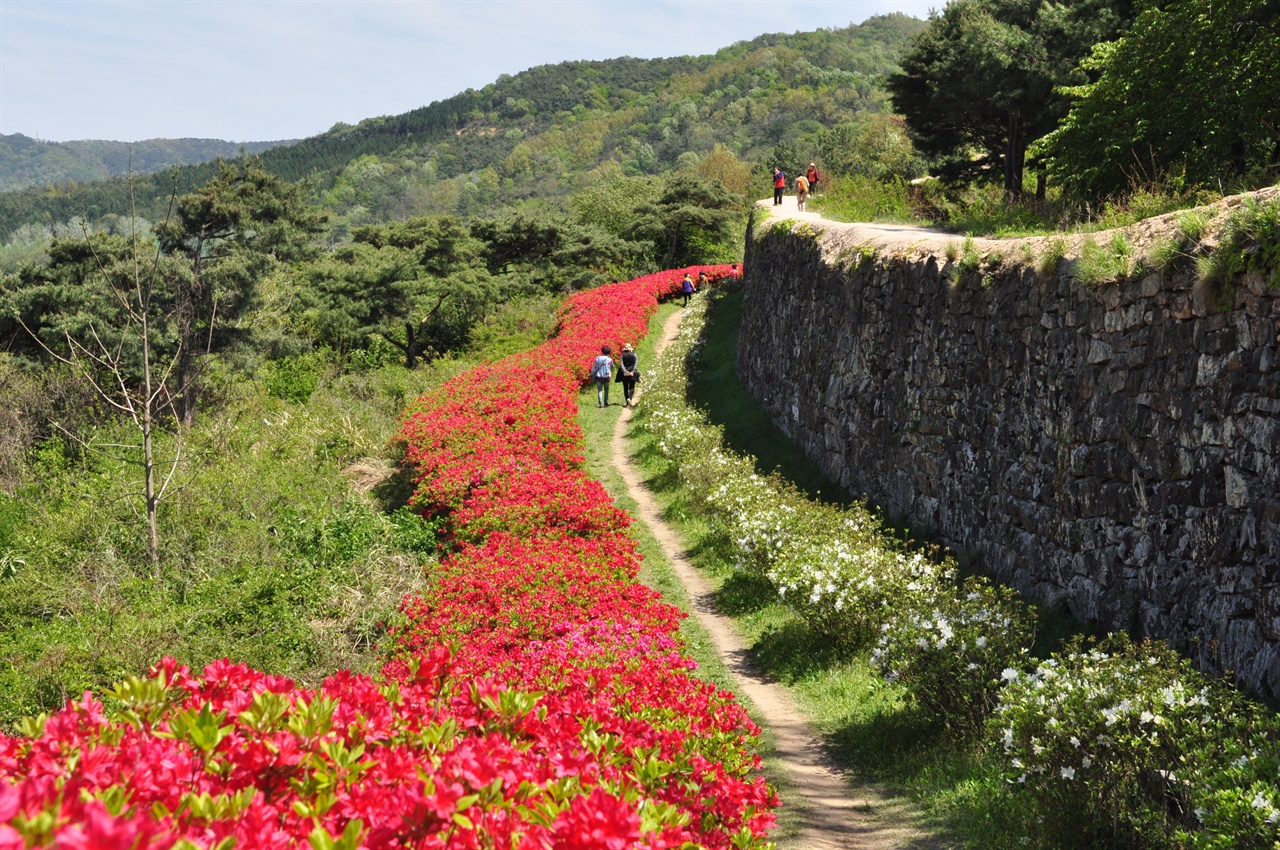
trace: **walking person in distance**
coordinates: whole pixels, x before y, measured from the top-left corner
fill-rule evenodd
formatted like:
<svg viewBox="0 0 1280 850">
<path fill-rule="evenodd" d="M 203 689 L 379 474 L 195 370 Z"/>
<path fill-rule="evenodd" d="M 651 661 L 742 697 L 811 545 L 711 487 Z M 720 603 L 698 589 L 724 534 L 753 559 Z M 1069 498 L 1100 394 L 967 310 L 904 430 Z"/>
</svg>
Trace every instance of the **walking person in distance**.
<svg viewBox="0 0 1280 850">
<path fill-rule="evenodd" d="M 638 367 L 638 357 L 632 345 L 628 343 L 623 346 L 617 380 L 622 384 L 624 395 L 624 406 L 631 406 L 636 385 L 640 380 L 640 371 Z"/>
<path fill-rule="evenodd" d="M 779 168 L 775 168 L 773 173 L 774 179 L 774 205 L 781 205 L 783 195 L 786 185 L 786 174 Z"/>
<path fill-rule="evenodd" d="M 682 306 L 687 307 L 689 303 L 691 296 L 696 290 L 690 274 L 686 272 L 681 284 L 681 290 L 683 298 Z"/>
<path fill-rule="evenodd" d="M 598 408 L 604 408 L 609 406 L 609 386 L 612 378 L 613 362 L 611 355 L 611 349 L 610 345 L 604 345 L 601 350 L 601 354 L 594 359 L 590 373 L 591 379 L 595 382 L 597 390 Z"/>
</svg>

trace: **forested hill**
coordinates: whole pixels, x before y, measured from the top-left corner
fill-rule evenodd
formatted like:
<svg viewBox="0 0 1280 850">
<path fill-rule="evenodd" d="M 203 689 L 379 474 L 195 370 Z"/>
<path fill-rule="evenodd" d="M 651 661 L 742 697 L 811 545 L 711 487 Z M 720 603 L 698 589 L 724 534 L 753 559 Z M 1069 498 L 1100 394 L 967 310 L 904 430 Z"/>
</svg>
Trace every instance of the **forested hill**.
<svg viewBox="0 0 1280 850">
<path fill-rule="evenodd" d="M 290 180 L 309 178 L 317 200 L 340 213 L 357 207 L 364 220 L 387 220 L 421 211 L 471 213 L 500 204 L 542 204 L 566 196 L 585 175 L 602 168 L 633 174 L 662 174 L 679 167 L 681 154 L 708 155 L 720 146 L 738 161 L 758 161 L 779 144 L 795 143 L 822 130 L 888 109 L 883 82 L 924 22 L 899 14 L 873 18 L 860 25 L 805 33 L 764 35 L 705 56 L 646 60 L 630 58 L 540 66 L 398 116 L 372 117 L 355 126 L 337 125 L 324 134 L 262 153 L 264 168 Z M 125 180 L 118 179 L 44 187 L 0 194 L 0 240 L 27 223 L 50 227 L 85 216 L 91 220 L 129 212 Z M 143 178 L 136 187 L 143 217 L 157 218 L 174 184 L 169 172 Z M 177 190 L 186 192 L 210 180 L 217 168 L 211 163 L 178 169 Z"/>
<path fill-rule="evenodd" d="M 90 140 L 52 142 L 31 138 L 20 134 L 0 135 L 0 192 L 55 185 L 68 181 L 87 182 L 127 175 L 130 169 L 139 174 L 153 173 L 172 167 L 211 161 L 219 157 L 232 158 L 242 153 L 255 154 L 283 145 L 292 144 L 295 140 L 238 143 L 214 139 L 183 138 L 179 139 L 151 139 L 133 142 Z"/>
</svg>

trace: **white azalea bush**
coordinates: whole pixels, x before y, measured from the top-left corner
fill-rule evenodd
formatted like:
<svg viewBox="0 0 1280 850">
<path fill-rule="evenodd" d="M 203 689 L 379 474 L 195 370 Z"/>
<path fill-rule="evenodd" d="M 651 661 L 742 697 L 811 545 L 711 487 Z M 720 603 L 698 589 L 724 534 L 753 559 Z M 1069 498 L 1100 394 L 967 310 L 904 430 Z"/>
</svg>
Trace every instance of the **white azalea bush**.
<svg viewBox="0 0 1280 850">
<path fill-rule="evenodd" d="M 887 539 L 867 539 L 854 528 L 862 524 L 855 510 L 852 515 L 831 524 L 819 521 L 811 534 L 795 536 L 777 557 L 766 574 L 781 598 L 817 629 L 860 645 L 873 641 L 884 623 L 907 615 L 930 601 L 953 592 L 954 563 L 929 557 L 923 552 L 906 552 L 900 544 Z"/>
<path fill-rule="evenodd" d="M 892 538 L 863 506 L 844 508 L 813 502 L 780 477 L 757 474 L 754 460 L 725 449 L 722 431 L 687 403 L 686 390 L 705 320 L 704 298 L 689 307 L 675 344 L 647 370 L 641 422 L 679 476 L 690 501 L 730 542 L 740 570 L 768 581 L 786 604 L 832 639 L 854 644 L 879 637 L 870 658 L 885 678 L 903 684 L 931 721 L 964 733 L 979 726 L 985 714 L 1010 786 L 1033 802 L 1025 844 L 1048 848 L 1177 848 L 1181 850 L 1280 849 L 1280 730 L 1273 712 L 1246 707 L 1238 692 L 1193 670 L 1187 661 L 1160 644 L 1134 644 L 1122 635 L 1091 646 L 1079 641 L 1027 673 L 1035 621 L 1031 609 L 1009 590 L 975 578 L 957 588 L 954 563 L 935 552 L 917 551 Z"/>
<path fill-rule="evenodd" d="M 1086 647 L 1079 640 L 1026 675 L 1012 668 L 1004 675 L 1008 681 L 990 723 L 1003 749 L 1007 778 L 1033 797 L 1040 813 L 1045 847 L 1166 846 L 1176 832 L 1196 828 L 1193 779 L 1207 770 L 1201 760 L 1225 734 L 1233 716 L 1227 689 L 1195 671 L 1185 659 L 1158 642 L 1138 644 L 1115 634 L 1098 645 Z"/>
<path fill-rule="evenodd" d="M 1280 845 L 1280 727 L 1274 715 L 1261 709 L 1240 706 L 1238 711 L 1222 717 L 1223 734 L 1207 743 L 1208 751 L 1199 754 L 1196 771 L 1188 777 L 1192 787 L 1195 823 L 1181 838 L 1185 846 L 1199 850 L 1272 850 Z"/>
<path fill-rule="evenodd" d="M 885 534 L 879 521 L 863 506 L 841 507 L 812 501 L 780 477 L 759 475 L 753 458 L 741 456 L 723 447 L 722 430 L 709 422 L 685 400 L 689 365 L 696 362 L 698 343 L 705 321 L 705 300 L 688 309 L 676 340 L 647 376 L 645 427 L 652 433 L 661 452 L 678 466 L 680 478 L 700 508 L 709 516 L 733 547 L 739 569 L 769 581 L 781 599 L 817 630 L 851 646 L 870 642 L 884 621 L 950 590 L 955 580 L 955 563 L 920 551 L 909 551 L 903 543 Z"/>
<path fill-rule="evenodd" d="M 1009 589 L 975 577 L 967 579 L 960 593 L 941 593 L 926 605 L 905 612 L 885 623 L 871 660 L 886 680 L 904 684 L 927 720 L 961 733 L 977 730 L 997 703 L 999 689 L 1009 677 L 1004 671 L 1024 669 L 1034 637 L 1035 611 Z"/>
</svg>

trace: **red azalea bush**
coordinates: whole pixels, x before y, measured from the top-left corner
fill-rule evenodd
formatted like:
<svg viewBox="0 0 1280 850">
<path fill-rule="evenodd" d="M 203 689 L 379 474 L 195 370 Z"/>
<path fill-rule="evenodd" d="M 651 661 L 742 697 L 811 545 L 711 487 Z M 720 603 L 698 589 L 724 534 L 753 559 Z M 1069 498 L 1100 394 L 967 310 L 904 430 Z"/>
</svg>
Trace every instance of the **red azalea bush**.
<svg viewBox="0 0 1280 850">
<path fill-rule="evenodd" d="M 763 847 L 777 800 L 759 775 L 753 743 L 758 731 L 731 696 L 695 679 L 676 632 L 681 614 L 636 580 L 640 557 L 625 530 L 630 520 L 582 470 L 582 433 L 575 420 L 577 391 L 599 346 L 640 339 L 660 297 L 677 293 L 683 269 L 576 294 L 562 308 L 557 337 L 530 352 L 466 372 L 411 405 L 398 438 L 419 479 L 414 505 L 442 524 L 456 548 L 442 560 L 424 597 L 404 601 L 407 623 L 391 637 L 387 664 L 378 680 L 339 671 L 316 692 L 227 661 L 208 666 L 200 677 L 166 659 L 145 679 L 128 680 L 104 704 L 87 695 L 50 717 L 30 720 L 19 737 L 0 737 L 0 850 L 30 847 L 119 848 L 590 848 Z M 730 267 L 708 267 L 712 280 L 732 274 Z"/>
</svg>

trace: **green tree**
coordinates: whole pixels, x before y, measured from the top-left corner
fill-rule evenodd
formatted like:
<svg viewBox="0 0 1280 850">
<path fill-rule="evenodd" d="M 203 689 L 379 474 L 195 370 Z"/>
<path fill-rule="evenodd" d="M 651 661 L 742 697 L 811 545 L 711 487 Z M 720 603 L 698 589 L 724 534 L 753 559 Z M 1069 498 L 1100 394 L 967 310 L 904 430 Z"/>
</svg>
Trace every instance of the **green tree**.
<svg viewBox="0 0 1280 850">
<path fill-rule="evenodd" d="M 365 349 L 376 335 L 403 351 L 405 367 L 413 369 L 420 359 L 461 347 L 467 340 L 471 326 L 482 317 L 499 293 L 498 283 L 490 273 L 483 259 L 484 245 L 456 217 L 418 217 L 401 223 L 355 229 L 353 242 L 310 264 L 303 273 L 308 287 L 304 294 L 312 303 L 305 313 L 317 340 L 340 350 Z"/>
<path fill-rule="evenodd" d="M 955 0 L 934 16 L 902 60 L 903 73 L 890 77 L 887 84 L 897 110 L 904 115 L 915 145 L 923 154 L 937 159 L 942 174 L 955 178 L 998 179 L 1011 195 L 1021 195 L 1029 144 L 1052 130 L 1066 111 L 1066 97 L 1057 90 L 1063 85 L 1086 82 L 1076 68 L 1095 42 L 1114 37 L 1130 15 L 1130 0 Z"/>
<path fill-rule="evenodd" d="M 690 175 L 678 175 L 669 179 L 660 197 L 654 202 L 640 206 L 630 230 L 631 237 L 652 243 L 651 261 L 657 268 L 672 268 L 719 260 L 718 252 L 734 238 L 733 225 L 741 219 L 743 197 L 731 193 L 716 181 L 702 180 Z"/>
<path fill-rule="evenodd" d="M 580 191 L 571 197 L 570 205 L 576 219 L 583 224 L 600 228 L 617 236 L 623 236 L 631 229 L 638 208 L 657 201 L 664 187 L 660 178 L 624 175 L 616 166 L 613 170 L 608 170 L 600 181 Z"/>
<path fill-rule="evenodd" d="M 6 280 L 3 296 L 5 311 L 23 328 L 41 352 L 82 375 L 99 399 L 129 422 L 137 433 L 138 444 L 113 443 L 106 448 L 63 428 L 64 434 L 87 450 L 112 456 L 142 469 L 141 499 L 147 525 L 147 548 L 154 576 L 158 576 L 160 560 L 159 506 L 172 483 L 181 458 L 183 425 L 175 401 L 176 388 L 171 380 L 178 356 L 175 334 L 177 306 L 167 282 L 184 273 L 181 262 L 158 252 L 147 258 L 136 230 L 132 237 L 105 234 L 52 243 L 49 265 L 28 267 L 15 279 Z M 155 445 L 164 418 L 171 415 L 174 452 L 164 476 Z"/>
<path fill-rule="evenodd" d="M 923 165 L 910 140 L 903 117 L 882 112 L 863 114 L 854 121 L 841 124 L 818 135 L 815 144 L 818 159 L 824 170 L 832 174 L 851 176 L 864 176 L 882 179 L 895 177 L 914 178 L 923 173 Z"/>
<path fill-rule="evenodd" d="M 188 425 L 195 415 L 199 359 L 236 341 L 236 321 L 251 307 L 259 283 L 267 273 L 282 263 L 299 260 L 313 253 L 312 238 L 322 231 L 322 218 L 306 207 L 300 189 L 250 162 L 222 163 L 216 177 L 198 190 L 177 199 L 173 216 L 155 229 L 162 255 L 181 259 L 181 263 L 169 264 L 164 287 L 171 302 L 177 349 L 174 379 L 179 418 Z"/>
<path fill-rule="evenodd" d="M 504 291 L 558 291 L 587 288 L 604 282 L 644 250 L 642 246 L 628 242 L 601 229 L 547 214 L 539 215 L 519 213 L 500 218 L 476 219 L 470 223 L 471 234 L 484 243 L 482 253 L 490 274 L 502 277 Z"/>
<path fill-rule="evenodd" d="M 1080 196 L 1108 195 L 1155 181 L 1184 181 L 1189 186 L 1244 180 L 1256 183 L 1272 183 L 1280 166 L 1280 4 L 1273 0 L 1237 0 L 1233 2 L 1194 0 L 1146 1 L 1132 28 L 1118 40 L 1097 45 L 1084 67 L 1096 75 L 1096 81 L 1066 90 L 1077 99 L 1062 124 L 1039 145 L 1053 174 Z"/>
</svg>

